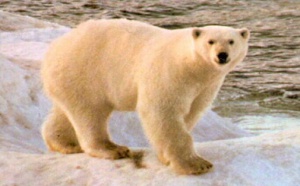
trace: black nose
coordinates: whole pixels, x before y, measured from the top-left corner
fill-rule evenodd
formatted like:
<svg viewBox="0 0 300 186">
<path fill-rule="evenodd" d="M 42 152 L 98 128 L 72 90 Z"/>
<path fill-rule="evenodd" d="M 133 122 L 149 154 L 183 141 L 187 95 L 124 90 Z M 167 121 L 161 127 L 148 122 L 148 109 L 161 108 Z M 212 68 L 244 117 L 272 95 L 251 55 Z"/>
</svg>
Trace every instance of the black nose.
<svg viewBox="0 0 300 186">
<path fill-rule="evenodd" d="M 226 52 L 223 52 L 219 53 L 217 57 L 218 57 L 219 61 L 220 64 L 224 64 L 227 63 L 228 54 Z"/>
</svg>

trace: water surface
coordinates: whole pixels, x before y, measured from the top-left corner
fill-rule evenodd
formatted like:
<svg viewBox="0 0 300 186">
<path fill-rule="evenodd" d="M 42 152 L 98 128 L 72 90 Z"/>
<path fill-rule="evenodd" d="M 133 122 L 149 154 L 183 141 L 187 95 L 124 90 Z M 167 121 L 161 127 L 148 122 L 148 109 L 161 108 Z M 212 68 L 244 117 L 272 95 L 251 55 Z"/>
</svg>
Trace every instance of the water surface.
<svg viewBox="0 0 300 186">
<path fill-rule="evenodd" d="M 16 1 L 0 0 L 0 9 L 8 11 L 70 26 L 74 26 L 83 21 L 89 19 L 112 18 L 125 18 L 143 21 L 166 28 L 173 29 L 187 27 L 202 26 L 214 24 L 230 26 L 238 28 L 245 27 L 251 30 L 250 46 L 248 55 L 242 64 L 229 74 L 214 105 L 213 109 L 224 117 L 230 118 L 236 123 L 253 133 L 259 133 L 271 131 L 276 131 L 295 126 L 300 126 L 300 0 L 279 0 L 267 1 L 253 0 L 249 1 L 235 0 L 210 0 L 186 1 L 176 0 L 160 1 L 156 0 L 148 1 L 144 0 L 102 1 L 74 1 L 36 0 Z"/>
</svg>

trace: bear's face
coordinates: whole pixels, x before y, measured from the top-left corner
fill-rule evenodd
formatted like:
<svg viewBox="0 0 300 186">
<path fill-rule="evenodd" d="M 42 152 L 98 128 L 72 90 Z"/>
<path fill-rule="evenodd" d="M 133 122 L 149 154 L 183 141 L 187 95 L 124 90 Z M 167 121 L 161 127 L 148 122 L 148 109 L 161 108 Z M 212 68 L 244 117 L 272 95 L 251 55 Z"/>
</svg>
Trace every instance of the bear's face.
<svg viewBox="0 0 300 186">
<path fill-rule="evenodd" d="M 240 29 L 235 29 L 230 27 L 220 26 L 208 26 L 200 28 L 195 28 L 193 31 L 193 35 L 195 42 L 196 51 L 199 56 L 207 63 L 213 64 L 214 67 L 220 70 L 230 71 L 241 61 L 242 61 L 246 54 L 248 49 L 248 41 L 250 36 L 250 32 L 246 28 Z"/>
</svg>

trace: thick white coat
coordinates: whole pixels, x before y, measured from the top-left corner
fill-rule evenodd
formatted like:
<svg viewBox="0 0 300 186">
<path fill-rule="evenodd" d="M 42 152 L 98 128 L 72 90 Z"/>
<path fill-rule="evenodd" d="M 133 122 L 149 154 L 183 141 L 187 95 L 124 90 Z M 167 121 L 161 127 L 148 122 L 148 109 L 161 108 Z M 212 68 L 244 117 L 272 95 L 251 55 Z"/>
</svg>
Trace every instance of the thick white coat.
<svg viewBox="0 0 300 186">
<path fill-rule="evenodd" d="M 189 132 L 204 112 L 211 104 L 220 88 L 226 75 L 245 57 L 248 47 L 249 31 L 245 29 L 234 29 L 229 27 L 217 26 L 171 30 L 164 29 L 139 22 L 122 19 L 120 20 L 93 20 L 83 23 L 69 33 L 53 42 L 47 54 L 42 67 L 42 76 L 45 91 L 52 100 L 54 106 L 43 126 L 43 137 L 50 149 L 64 153 L 72 153 L 84 151 L 92 156 L 115 159 L 129 156 L 129 151 L 127 147 L 117 145 L 112 142 L 107 131 L 107 121 L 112 111 L 117 110 L 122 111 L 137 110 L 142 121 L 145 132 L 156 151 L 160 160 L 166 164 L 170 164 L 176 172 L 184 174 L 196 174 L 206 172 L 212 167 L 210 163 L 198 156 L 193 147 L 193 143 Z M 221 64 L 218 57 L 221 52 L 229 55 L 226 64 Z"/>
</svg>

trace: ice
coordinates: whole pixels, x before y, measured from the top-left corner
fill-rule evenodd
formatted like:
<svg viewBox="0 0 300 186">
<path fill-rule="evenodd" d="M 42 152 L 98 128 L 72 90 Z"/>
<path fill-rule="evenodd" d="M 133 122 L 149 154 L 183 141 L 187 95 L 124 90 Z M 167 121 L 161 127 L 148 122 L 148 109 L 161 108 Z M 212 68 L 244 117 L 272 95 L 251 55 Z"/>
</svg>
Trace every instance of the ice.
<svg viewBox="0 0 300 186">
<path fill-rule="evenodd" d="M 200 143 L 195 144 L 197 150 L 204 157 L 214 163 L 214 169 L 210 172 L 206 174 L 195 176 L 190 176 L 176 175 L 170 168 L 160 164 L 151 150 L 147 148 L 144 163 L 147 168 L 137 169 L 129 159 L 113 161 L 111 160 L 104 160 L 90 157 L 84 154 L 65 155 L 57 154 L 21 153 L 6 151 L 0 152 L 0 179 L 4 185 L 129 185 L 154 185 L 171 186 L 194 185 L 203 185 L 222 186 L 226 185 L 235 186 L 245 185 L 266 186 L 298 186 L 300 179 L 299 174 L 300 166 L 299 162 L 300 154 L 300 150 L 299 129 L 273 134 L 239 139 Z"/>
<path fill-rule="evenodd" d="M 133 112 L 127 113 L 116 112 L 111 119 L 110 128 L 114 141 L 120 144 L 128 145 L 132 150 L 145 150 L 144 164 L 146 168 L 137 169 L 131 160 L 127 159 L 113 161 L 94 158 L 84 154 L 65 155 L 57 153 L 52 153 L 47 151 L 40 135 L 40 126 L 51 105 L 50 101 L 45 97 L 42 91 L 42 86 L 39 76 L 39 66 L 50 41 L 70 30 L 69 28 L 27 17 L 7 13 L 0 11 L 0 144 L 0 185 L 119 185 L 212 185 L 216 186 L 231 185 L 297 186 L 300 182 L 300 128 L 296 127 L 276 133 L 258 136 L 252 136 L 210 110 L 205 115 L 193 131 L 197 152 L 214 164 L 214 169 L 206 174 L 195 176 L 176 175 L 170 168 L 161 164 L 157 159 L 154 152 L 149 146 L 142 129 L 137 114 Z"/>
</svg>

